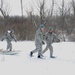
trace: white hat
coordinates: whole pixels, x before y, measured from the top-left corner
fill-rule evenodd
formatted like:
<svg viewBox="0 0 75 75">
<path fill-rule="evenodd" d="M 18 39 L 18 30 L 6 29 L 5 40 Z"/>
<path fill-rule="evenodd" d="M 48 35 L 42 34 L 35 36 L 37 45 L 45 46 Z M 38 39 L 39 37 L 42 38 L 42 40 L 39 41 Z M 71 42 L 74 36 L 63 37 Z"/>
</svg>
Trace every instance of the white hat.
<svg viewBox="0 0 75 75">
<path fill-rule="evenodd" d="M 11 31 L 9 30 L 6 32 L 11 33 Z"/>
</svg>

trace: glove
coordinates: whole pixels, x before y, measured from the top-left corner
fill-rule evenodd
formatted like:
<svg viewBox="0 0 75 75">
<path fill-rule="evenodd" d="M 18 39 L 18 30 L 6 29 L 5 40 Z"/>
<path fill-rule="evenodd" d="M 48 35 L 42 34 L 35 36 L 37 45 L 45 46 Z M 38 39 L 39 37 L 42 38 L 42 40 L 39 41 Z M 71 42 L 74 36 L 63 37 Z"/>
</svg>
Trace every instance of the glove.
<svg viewBox="0 0 75 75">
<path fill-rule="evenodd" d="M 42 42 L 43 46 L 45 44 L 43 40 Z"/>
</svg>

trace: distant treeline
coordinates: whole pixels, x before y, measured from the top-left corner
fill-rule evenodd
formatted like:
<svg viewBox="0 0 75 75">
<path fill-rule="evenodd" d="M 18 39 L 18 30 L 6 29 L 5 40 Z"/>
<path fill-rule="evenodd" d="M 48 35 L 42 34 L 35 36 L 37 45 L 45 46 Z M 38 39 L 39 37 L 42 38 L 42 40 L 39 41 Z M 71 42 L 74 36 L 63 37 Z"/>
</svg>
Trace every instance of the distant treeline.
<svg viewBox="0 0 75 75">
<path fill-rule="evenodd" d="M 33 15 L 31 16 L 26 17 L 16 16 L 10 16 L 6 18 L 2 18 L 4 17 L 0 16 L 0 38 L 2 38 L 5 32 L 9 29 L 14 29 L 15 34 L 18 40 L 34 40 L 35 36 L 35 33 L 41 23 L 40 21 L 40 17 L 38 16 Z M 48 29 L 48 27 L 51 26 L 54 28 L 54 32 L 58 34 L 58 35 L 61 34 L 59 35 L 64 34 L 69 35 L 74 34 L 75 28 L 74 30 L 75 27 L 74 18 L 71 14 L 70 16 L 68 15 L 67 14 L 63 22 L 62 18 L 63 20 L 63 17 L 61 16 L 53 16 L 52 18 L 48 19 L 48 16 L 46 19 L 43 24 L 45 25 L 47 31 Z M 64 21 L 64 25 L 63 23 Z"/>
</svg>

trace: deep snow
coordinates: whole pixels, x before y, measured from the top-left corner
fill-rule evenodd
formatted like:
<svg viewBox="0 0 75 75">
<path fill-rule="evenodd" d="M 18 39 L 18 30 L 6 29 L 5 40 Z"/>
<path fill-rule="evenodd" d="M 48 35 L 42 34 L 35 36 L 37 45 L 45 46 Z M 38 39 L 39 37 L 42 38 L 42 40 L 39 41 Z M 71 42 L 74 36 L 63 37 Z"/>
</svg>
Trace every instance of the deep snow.
<svg viewBox="0 0 75 75">
<path fill-rule="evenodd" d="M 54 56 L 56 56 L 56 58 L 54 59 L 49 58 L 49 50 L 44 54 L 45 58 L 46 59 L 38 59 L 37 57 L 37 53 L 34 54 L 34 57 L 31 58 L 28 56 L 31 50 L 35 49 L 35 45 L 34 41 L 20 41 L 16 43 L 14 42 L 12 42 L 13 48 L 13 50 L 21 50 L 21 52 L 17 55 L 4 55 L 0 54 L 0 75 L 75 75 L 75 42 L 67 42 L 53 43 L 54 52 Z M 2 41 L 4 42 L 0 42 L 0 49 L 1 49 L 5 50 L 6 48 L 6 41 Z M 43 50 L 45 47 L 45 45 L 43 45 Z"/>
</svg>

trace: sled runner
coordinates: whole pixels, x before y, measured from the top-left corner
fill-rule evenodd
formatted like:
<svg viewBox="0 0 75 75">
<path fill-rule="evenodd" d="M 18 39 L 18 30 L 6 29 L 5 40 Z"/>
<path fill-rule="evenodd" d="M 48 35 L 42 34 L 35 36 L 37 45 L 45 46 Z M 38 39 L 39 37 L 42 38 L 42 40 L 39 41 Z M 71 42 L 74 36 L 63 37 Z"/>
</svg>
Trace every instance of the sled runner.
<svg viewBox="0 0 75 75">
<path fill-rule="evenodd" d="M 0 54 L 9 55 L 14 55 L 19 54 L 20 51 L 1 51 L 0 49 Z"/>
</svg>

